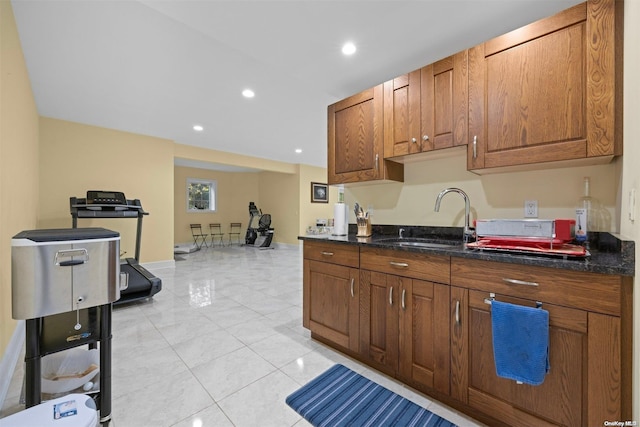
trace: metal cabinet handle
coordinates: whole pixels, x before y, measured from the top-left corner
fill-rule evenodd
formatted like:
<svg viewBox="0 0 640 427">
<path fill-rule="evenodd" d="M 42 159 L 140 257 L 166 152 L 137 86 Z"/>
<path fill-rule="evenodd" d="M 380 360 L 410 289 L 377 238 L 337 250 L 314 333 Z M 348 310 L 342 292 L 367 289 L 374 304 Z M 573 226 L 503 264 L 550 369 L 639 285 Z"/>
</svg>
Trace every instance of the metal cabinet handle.
<svg viewBox="0 0 640 427">
<path fill-rule="evenodd" d="M 401 306 L 403 311 L 406 310 L 406 300 L 405 302 L 406 294 L 406 289 L 403 289 L 402 291 Z"/>
<path fill-rule="evenodd" d="M 473 142 L 473 158 L 476 159 L 477 157 L 477 135 L 474 135 Z"/>
<path fill-rule="evenodd" d="M 350 289 L 351 297 L 353 298 L 355 296 L 354 291 L 354 283 L 355 279 L 353 278 L 351 278 Z"/>
<path fill-rule="evenodd" d="M 460 313 L 460 301 L 458 300 L 456 300 L 455 315 L 455 321 L 456 325 L 460 325 L 461 324 Z"/>
<path fill-rule="evenodd" d="M 57 251 L 54 257 L 54 264 L 57 266 L 72 266 L 79 265 L 83 264 L 89 260 L 88 250 L 84 248 L 75 249 L 61 250 Z"/>
<path fill-rule="evenodd" d="M 389 296 L 389 303 L 392 307 L 393 305 L 393 287 L 390 287 Z"/>
<path fill-rule="evenodd" d="M 427 141 L 429 140 L 429 136 L 427 135 L 423 135 L 422 139 L 423 141 Z"/>
<path fill-rule="evenodd" d="M 535 282 L 531 282 L 514 279 L 507 278 L 503 278 L 502 280 L 508 283 L 518 285 L 537 286 L 539 286 L 539 284 Z"/>
<path fill-rule="evenodd" d="M 417 139 L 415 138 L 411 138 L 411 142 L 413 143 L 417 143 Z"/>
<path fill-rule="evenodd" d="M 389 264 L 396 267 L 406 268 L 410 265 L 408 263 L 404 263 L 398 262 L 390 261 Z"/>
<path fill-rule="evenodd" d="M 321 255 L 326 256 L 332 256 L 335 254 L 332 252 L 327 252 L 323 251 L 322 250 Z"/>
<path fill-rule="evenodd" d="M 380 155 L 376 154 L 375 159 L 375 167 L 376 173 L 379 169 L 379 156 Z"/>
</svg>

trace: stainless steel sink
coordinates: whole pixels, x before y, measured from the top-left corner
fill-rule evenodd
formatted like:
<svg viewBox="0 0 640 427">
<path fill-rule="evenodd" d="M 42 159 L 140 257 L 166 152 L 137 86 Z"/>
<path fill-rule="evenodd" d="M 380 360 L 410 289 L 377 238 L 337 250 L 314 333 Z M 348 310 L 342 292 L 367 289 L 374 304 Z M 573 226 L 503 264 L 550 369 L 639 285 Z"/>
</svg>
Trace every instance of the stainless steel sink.
<svg viewBox="0 0 640 427">
<path fill-rule="evenodd" d="M 403 246 L 411 247 L 434 248 L 451 248 L 459 245 L 457 244 L 440 243 L 418 242 L 397 242 L 393 245 L 404 247 Z"/>
<path fill-rule="evenodd" d="M 377 243 L 382 243 L 402 247 L 430 248 L 431 249 L 446 249 L 458 247 L 462 246 L 462 242 L 450 242 L 436 241 L 428 239 L 414 238 L 395 238 L 391 239 L 382 239 L 377 241 Z"/>
</svg>

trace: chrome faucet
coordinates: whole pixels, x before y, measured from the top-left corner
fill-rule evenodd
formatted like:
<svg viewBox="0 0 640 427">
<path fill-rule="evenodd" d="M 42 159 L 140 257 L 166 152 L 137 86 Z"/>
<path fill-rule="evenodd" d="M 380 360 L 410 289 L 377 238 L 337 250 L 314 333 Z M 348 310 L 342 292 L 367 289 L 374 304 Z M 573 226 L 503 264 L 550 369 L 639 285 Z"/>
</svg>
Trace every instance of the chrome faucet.
<svg viewBox="0 0 640 427">
<path fill-rule="evenodd" d="M 458 188 L 446 188 L 439 193 L 436 200 L 434 211 L 438 212 L 440 207 L 441 199 L 442 201 L 443 196 L 450 192 L 454 192 L 459 194 L 463 197 L 465 204 L 465 223 L 463 233 L 463 237 L 464 243 L 472 242 L 475 237 L 475 231 L 470 225 L 470 200 L 467 194 L 462 190 Z"/>
</svg>

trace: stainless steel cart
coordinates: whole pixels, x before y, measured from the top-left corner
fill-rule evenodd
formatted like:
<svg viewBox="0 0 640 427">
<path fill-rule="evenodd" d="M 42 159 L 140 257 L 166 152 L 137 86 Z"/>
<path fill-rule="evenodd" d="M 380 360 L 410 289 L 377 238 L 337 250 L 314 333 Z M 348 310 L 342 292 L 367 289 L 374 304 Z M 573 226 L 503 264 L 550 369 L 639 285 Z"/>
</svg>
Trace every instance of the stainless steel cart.
<svg viewBox="0 0 640 427">
<path fill-rule="evenodd" d="M 26 408 L 41 403 L 41 358 L 46 355 L 84 345 L 100 349 L 100 390 L 96 402 L 99 406 L 101 423 L 108 423 L 111 418 L 111 337 L 112 303 L 120 298 L 121 281 L 120 276 L 119 249 L 120 238 L 119 233 L 101 228 L 84 228 L 80 229 L 52 229 L 23 231 L 12 238 L 12 318 L 26 320 L 25 377 L 25 398 Z"/>
</svg>

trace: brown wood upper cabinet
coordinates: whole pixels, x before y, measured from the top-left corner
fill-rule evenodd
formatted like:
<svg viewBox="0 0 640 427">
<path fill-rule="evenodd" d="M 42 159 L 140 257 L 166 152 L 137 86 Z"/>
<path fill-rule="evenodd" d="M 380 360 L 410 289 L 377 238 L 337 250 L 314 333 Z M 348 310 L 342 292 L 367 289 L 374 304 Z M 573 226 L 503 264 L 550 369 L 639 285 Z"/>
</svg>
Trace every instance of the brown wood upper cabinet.
<svg viewBox="0 0 640 427">
<path fill-rule="evenodd" d="M 614 0 L 589 0 L 564 11 L 483 43 L 469 50 L 469 100 L 468 169 L 477 172 L 492 168 L 578 159 L 609 161 L 613 156 L 622 154 L 622 42 L 622 2 Z"/>
<path fill-rule="evenodd" d="M 329 106 L 328 113 L 328 183 L 333 184 L 383 180 L 404 181 L 404 166 L 385 159 L 383 138 L 383 85 L 381 84 L 352 96 Z"/>
<path fill-rule="evenodd" d="M 467 144 L 468 80 L 468 54 L 466 50 L 384 83 L 384 137 L 385 151 L 388 157 L 396 157 Z"/>
<path fill-rule="evenodd" d="M 388 158 L 422 152 L 420 116 L 421 111 L 420 100 L 420 69 L 395 78 L 384 83 L 384 141 Z"/>
</svg>

